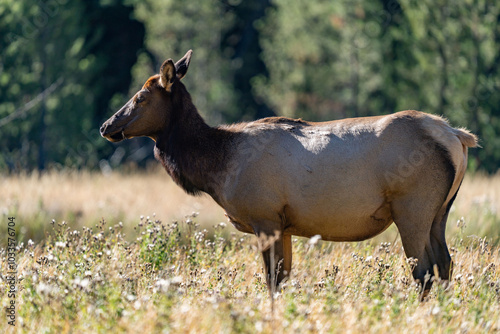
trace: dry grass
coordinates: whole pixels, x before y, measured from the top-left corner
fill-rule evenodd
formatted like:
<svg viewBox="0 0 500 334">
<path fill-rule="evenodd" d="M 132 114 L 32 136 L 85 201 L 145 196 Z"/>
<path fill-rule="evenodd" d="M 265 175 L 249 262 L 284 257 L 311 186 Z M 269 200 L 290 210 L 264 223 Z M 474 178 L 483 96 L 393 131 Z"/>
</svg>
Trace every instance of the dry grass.
<svg viewBox="0 0 500 334">
<path fill-rule="evenodd" d="M 303 239 L 293 241 L 295 259 L 292 278 L 275 297 L 273 310 L 265 284 L 258 251 L 252 238 L 233 233 L 224 233 L 220 225 L 215 228 L 215 235 L 211 238 L 190 218 L 184 222 L 169 225 L 145 220 L 137 225 L 135 242 L 129 243 L 123 240 L 121 227 L 100 223 L 93 229 L 74 230 L 65 224 L 55 224 L 55 237 L 47 239 L 44 245 L 36 244 L 18 246 L 19 280 L 17 332 L 42 333 L 135 333 L 139 332 L 152 333 L 322 333 L 367 332 L 376 333 L 399 332 L 433 333 L 448 332 L 480 333 L 500 331 L 500 249 L 489 245 L 482 239 L 459 240 L 455 238 L 451 243 L 456 267 L 453 280 L 447 289 L 436 284 L 426 302 L 419 303 L 419 288 L 409 279 L 410 269 L 404 258 L 400 244 L 344 243 L 321 243 L 314 245 Z M 16 332 L 4 320 L 0 325 L 0 332 Z M 2 284 L 2 304 L 6 305 L 8 301 Z M 3 254 L 1 265 L 5 268 L 5 258 Z"/>
<path fill-rule="evenodd" d="M 76 227 L 94 224 L 103 218 L 109 221 L 122 221 L 126 227 L 137 221 L 140 216 L 156 216 L 167 222 L 181 218 L 193 212 L 200 212 L 202 219 L 201 224 L 211 224 L 215 222 L 226 221 L 223 210 L 208 196 L 193 197 L 186 194 L 176 185 L 164 171 L 159 169 L 123 174 L 115 172 L 106 175 L 86 171 L 80 172 L 52 172 L 41 175 L 35 174 L 0 177 L 0 214 L 15 216 L 20 226 L 30 226 L 31 232 L 27 231 L 26 239 L 39 240 L 44 237 L 44 231 L 52 219 L 69 221 Z"/>
<path fill-rule="evenodd" d="M 167 222 L 181 218 L 193 212 L 200 212 L 200 225 L 207 226 L 226 220 L 223 210 L 207 195 L 196 197 L 185 194 L 160 167 L 146 171 L 124 174 L 116 172 L 106 175 L 88 172 L 50 172 L 40 176 L 35 173 L 30 175 L 0 176 L 0 215 L 15 215 L 20 225 L 28 227 L 37 232 L 45 228 L 51 219 L 66 220 L 76 226 L 91 225 L 103 218 L 109 221 L 123 221 L 126 227 L 137 221 L 140 216 L 156 216 Z M 464 231 L 469 234 L 486 235 L 493 237 L 498 236 L 498 227 L 500 223 L 500 175 L 492 177 L 481 175 L 467 175 L 463 183 L 451 212 L 449 222 L 450 227 L 463 216 L 467 227 Z M 35 235 L 26 230 L 27 238 L 40 240 L 45 234 Z M 387 240 L 392 240 L 396 234 L 394 228 L 389 230 Z"/>
<path fill-rule="evenodd" d="M 437 333 L 446 332 L 480 333 L 500 331 L 500 247 L 496 244 L 499 235 L 500 177 L 466 176 L 449 221 L 448 238 L 455 265 L 453 279 L 448 288 L 435 283 L 428 300 L 420 304 L 418 287 L 412 282 L 410 271 L 394 229 L 372 241 L 357 243 L 310 243 L 308 239 L 296 238 L 293 243 L 294 259 L 292 277 L 275 297 L 273 310 L 264 281 L 260 257 L 254 236 L 244 235 L 220 224 L 224 214 L 207 198 L 194 199 L 183 195 L 161 170 L 144 173 L 105 176 L 86 172 L 1 178 L 0 201 L 5 222 L 8 215 L 16 215 L 18 231 L 25 228 L 24 238 L 30 235 L 32 221 L 53 232 L 33 244 L 25 241 L 17 246 L 18 279 L 17 326 L 12 329 L 4 316 L 0 322 L 0 332 L 61 333 L 135 333 L 139 332 L 192 333 L 322 333 L 366 332 L 375 333 L 400 332 Z M 4 307 L 8 304 L 5 276 L 0 283 L 0 302 Z M 188 217 L 176 224 L 170 221 L 193 211 L 202 212 L 198 217 Z M 0 249 L 1 272 L 5 270 L 7 262 L 5 249 Z M 463 215 L 465 224 L 456 222 Z M 102 216 L 109 223 L 98 222 Z M 152 217 L 140 220 L 139 215 Z"/>
</svg>

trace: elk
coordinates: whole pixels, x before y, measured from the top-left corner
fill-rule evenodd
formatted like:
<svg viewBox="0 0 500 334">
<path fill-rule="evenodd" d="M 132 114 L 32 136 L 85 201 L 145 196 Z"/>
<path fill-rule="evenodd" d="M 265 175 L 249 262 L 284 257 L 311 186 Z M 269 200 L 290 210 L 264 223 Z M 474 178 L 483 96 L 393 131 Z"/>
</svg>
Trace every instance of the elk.
<svg viewBox="0 0 500 334">
<path fill-rule="evenodd" d="M 270 238 L 268 243 L 260 242 L 269 291 L 289 276 L 292 265 L 292 235 L 307 237 L 318 235 L 329 241 L 361 241 L 381 233 L 394 222 L 398 229 L 406 256 L 418 260 L 412 271 L 413 277 L 422 284 L 423 292 L 429 292 L 432 281 L 425 280 L 426 274 L 435 275 L 436 269 L 441 279 L 449 281 L 452 271 L 452 263 L 445 239 L 445 230 L 448 214 L 466 172 L 468 147 L 477 147 L 477 137 L 468 131 L 451 127 L 444 118 L 417 111 L 409 110 L 383 116 L 355 118 L 324 122 L 311 122 L 281 117 L 272 117 L 244 123 L 211 127 L 201 117 L 181 79 L 186 75 L 192 54 L 191 49 L 175 64 L 171 58 L 162 63 L 160 73 L 149 78 L 141 89 L 100 128 L 101 135 L 112 143 L 145 135 L 155 141 L 154 155 L 174 181 L 189 194 L 207 193 L 223 208 L 232 224 L 240 231 Z"/>
</svg>

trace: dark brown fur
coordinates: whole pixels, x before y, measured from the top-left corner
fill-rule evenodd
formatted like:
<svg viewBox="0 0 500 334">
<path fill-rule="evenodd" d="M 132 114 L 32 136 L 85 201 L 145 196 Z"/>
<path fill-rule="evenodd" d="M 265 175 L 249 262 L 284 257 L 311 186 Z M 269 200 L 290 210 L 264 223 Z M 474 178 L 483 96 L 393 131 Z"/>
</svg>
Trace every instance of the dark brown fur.
<svg viewBox="0 0 500 334">
<path fill-rule="evenodd" d="M 284 117 L 267 117 L 269 118 L 260 119 L 255 121 L 255 123 L 269 124 L 273 123 L 278 124 L 284 124 L 282 123 L 291 124 L 310 125 L 310 123 L 301 119 L 295 119 Z"/>
<path fill-rule="evenodd" d="M 193 104 L 191 98 L 184 85 L 179 81 L 172 87 L 173 111 L 168 127 L 159 134 L 155 147 L 155 157 L 164 167 L 173 180 L 188 193 L 195 195 L 205 192 L 215 197 L 211 183 L 219 181 L 214 178 L 226 168 L 226 162 L 230 157 L 230 144 L 237 133 L 219 128 L 212 128 L 206 124 Z"/>
</svg>

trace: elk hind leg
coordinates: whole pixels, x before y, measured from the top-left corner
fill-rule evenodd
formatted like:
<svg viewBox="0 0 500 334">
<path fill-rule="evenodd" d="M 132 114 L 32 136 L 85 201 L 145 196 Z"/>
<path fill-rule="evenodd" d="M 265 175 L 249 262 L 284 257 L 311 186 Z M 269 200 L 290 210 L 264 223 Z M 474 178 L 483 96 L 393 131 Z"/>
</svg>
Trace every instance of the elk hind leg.
<svg viewBox="0 0 500 334">
<path fill-rule="evenodd" d="M 445 234 L 446 225 L 450 209 L 454 199 L 454 198 L 443 208 L 444 214 L 440 211 L 433 222 L 430 233 L 431 245 L 436 258 L 436 263 L 439 275 L 440 278 L 447 281 L 451 278 L 453 269 L 453 262 L 446 243 Z"/>
<path fill-rule="evenodd" d="M 426 207 L 425 203 L 418 203 L 414 199 L 408 198 L 406 199 L 400 199 L 393 201 L 392 208 L 394 221 L 399 231 L 406 256 L 417 260 L 416 264 L 412 269 L 412 275 L 414 279 L 421 283 L 425 295 L 430 289 L 433 282 L 429 279 L 433 273 L 433 266 L 436 262 L 436 257 L 432 245 L 430 234 L 435 214 L 419 208 Z"/>
</svg>

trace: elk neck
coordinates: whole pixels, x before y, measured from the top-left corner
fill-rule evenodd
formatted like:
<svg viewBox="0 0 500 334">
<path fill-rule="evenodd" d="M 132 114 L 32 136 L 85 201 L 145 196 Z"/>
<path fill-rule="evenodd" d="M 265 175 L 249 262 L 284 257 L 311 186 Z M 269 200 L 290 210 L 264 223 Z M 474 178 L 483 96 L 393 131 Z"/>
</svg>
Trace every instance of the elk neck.
<svg viewBox="0 0 500 334">
<path fill-rule="evenodd" d="M 173 101 L 174 110 L 168 126 L 158 135 L 154 151 L 155 157 L 164 167 L 173 180 L 189 194 L 195 195 L 205 192 L 212 196 L 216 201 L 220 194 L 223 175 L 229 160 L 231 143 L 236 134 L 223 129 L 213 128 L 206 124 L 194 105 L 188 92 L 181 86 L 182 94 Z"/>
</svg>

